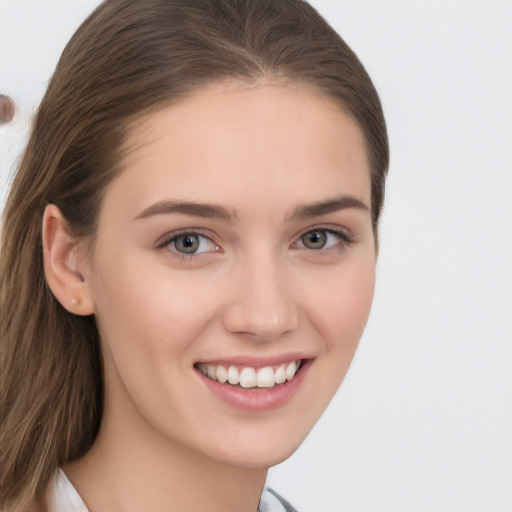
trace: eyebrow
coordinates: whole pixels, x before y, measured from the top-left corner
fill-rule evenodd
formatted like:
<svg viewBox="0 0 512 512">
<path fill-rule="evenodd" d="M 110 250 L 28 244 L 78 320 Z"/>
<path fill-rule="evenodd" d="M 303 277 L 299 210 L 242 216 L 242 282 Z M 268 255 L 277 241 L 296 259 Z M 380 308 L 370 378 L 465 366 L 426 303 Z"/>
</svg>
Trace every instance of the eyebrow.
<svg viewBox="0 0 512 512">
<path fill-rule="evenodd" d="M 352 208 L 358 209 L 369 212 L 370 211 L 368 206 L 360 200 L 352 196 L 343 195 L 335 198 L 298 207 L 292 213 L 287 219 L 287 221 L 301 220 L 316 217 L 337 211 Z"/>
<path fill-rule="evenodd" d="M 164 200 L 154 204 L 142 211 L 135 219 L 144 219 L 156 215 L 162 215 L 178 213 L 205 218 L 225 220 L 232 223 L 238 219 L 237 212 L 233 209 L 229 209 L 219 205 L 177 200 Z M 354 208 L 369 212 L 369 208 L 360 200 L 352 196 L 341 196 L 328 200 L 300 206 L 295 209 L 290 216 L 285 217 L 287 222 L 322 216 L 337 211 L 350 208 Z"/>
<path fill-rule="evenodd" d="M 165 200 L 156 203 L 142 211 L 135 219 L 143 219 L 151 216 L 158 215 L 178 213 L 194 216 L 206 218 L 220 219 L 232 222 L 236 220 L 237 216 L 236 212 L 222 206 L 209 204 L 177 200 Z"/>
</svg>

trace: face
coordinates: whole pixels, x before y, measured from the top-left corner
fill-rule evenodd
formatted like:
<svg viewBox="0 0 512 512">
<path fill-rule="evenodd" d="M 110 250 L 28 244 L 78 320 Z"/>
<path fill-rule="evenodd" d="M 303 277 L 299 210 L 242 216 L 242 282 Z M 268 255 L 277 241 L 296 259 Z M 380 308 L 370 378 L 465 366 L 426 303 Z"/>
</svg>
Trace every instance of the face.
<svg viewBox="0 0 512 512">
<path fill-rule="evenodd" d="M 104 354 L 106 397 L 104 420 L 119 428 L 134 428 L 139 436 L 151 433 L 219 461 L 246 467 L 268 467 L 285 459 L 298 447 L 331 400 L 349 367 L 369 314 L 374 287 L 375 252 L 370 209 L 370 173 L 360 128 L 331 100 L 304 88 L 275 85 L 253 86 L 217 86 L 202 91 L 145 119 L 131 135 L 128 144 L 131 149 L 120 174 L 107 189 L 99 219 L 97 236 L 87 275 Z"/>
</svg>

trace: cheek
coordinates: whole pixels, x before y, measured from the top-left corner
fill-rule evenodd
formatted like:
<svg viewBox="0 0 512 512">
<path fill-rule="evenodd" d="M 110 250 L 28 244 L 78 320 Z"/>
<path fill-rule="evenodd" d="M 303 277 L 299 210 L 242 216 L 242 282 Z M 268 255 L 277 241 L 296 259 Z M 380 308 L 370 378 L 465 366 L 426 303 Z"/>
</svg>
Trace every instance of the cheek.
<svg viewBox="0 0 512 512">
<path fill-rule="evenodd" d="M 219 314 L 218 279 L 201 277 L 201 272 L 192 273 L 174 271 L 165 265 L 157 264 L 145 255 L 138 255 L 136 251 L 128 258 L 126 250 L 124 259 L 112 257 L 116 253 L 109 253 L 109 258 L 104 259 L 95 283 L 95 294 L 97 298 L 97 321 L 101 339 L 104 359 L 106 388 L 111 399 L 115 396 L 118 403 L 127 392 L 145 417 L 152 418 L 151 422 L 162 425 L 170 418 L 160 417 L 163 403 L 169 412 L 175 412 L 171 403 L 180 398 L 175 396 L 175 390 L 181 387 L 201 353 L 201 340 Z"/>
<path fill-rule="evenodd" d="M 117 361 L 131 360 L 135 364 L 138 359 L 131 356 L 135 353 L 149 357 L 168 352 L 179 352 L 186 349 L 201 328 L 197 312 L 201 311 L 205 317 L 209 314 L 204 298 L 204 294 L 192 283 L 174 274 L 171 280 L 165 267 L 152 265 L 143 258 L 132 258 L 128 261 L 109 257 L 102 265 L 94 284 L 93 292 L 96 308 L 95 312 L 99 330 L 103 341 L 114 355 Z"/>
<path fill-rule="evenodd" d="M 151 266 L 145 258 L 127 258 L 123 260 L 109 259 L 108 263 L 104 261 L 95 283 L 94 292 L 97 302 L 97 322 L 102 344 L 107 398 L 111 411 L 122 409 L 122 404 L 135 403 L 139 411 L 155 425 L 164 425 L 169 418 L 161 413 L 163 403 L 170 414 L 175 412 L 173 403 L 174 390 L 180 387 L 183 376 L 188 375 L 194 362 L 196 342 L 205 326 L 216 313 L 206 303 L 207 294 L 205 290 L 199 290 L 189 278 L 182 278 L 179 273 L 174 273 L 171 280 L 166 266 Z M 123 398 L 127 393 L 130 398 L 127 402 Z"/>
<path fill-rule="evenodd" d="M 368 265 L 363 264 L 352 267 L 349 272 L 345 269 L 325 283 L 324 292 L 316 297 L 314 309 L 310 316 L 316 330 L 320 334 L 322 341 L 322 352 L 318 358 L 315 373 L 317 387 L 313 391 L 313 396 L 315 407 L 313 411 L 317 419 L 323 412 L 341 384 L 351 364 L 369 316 L 373 297 L 375 282 L 375 265 L 370 261 Z"/>
<path fill-rule="evenodd" d="M 361 261 L 340 270 L 339 274 L 326 282 L 323 292 L 313 299 L 315 312 L 312 316 L 318 330 L 322 333 L 326 348 L 331 355 L 335 353 L 348 360 L 349 364 L 364 330 L 371 308 L 375 285 L 375 264 L 373 259 L 366 261 Z"/>
</svg>

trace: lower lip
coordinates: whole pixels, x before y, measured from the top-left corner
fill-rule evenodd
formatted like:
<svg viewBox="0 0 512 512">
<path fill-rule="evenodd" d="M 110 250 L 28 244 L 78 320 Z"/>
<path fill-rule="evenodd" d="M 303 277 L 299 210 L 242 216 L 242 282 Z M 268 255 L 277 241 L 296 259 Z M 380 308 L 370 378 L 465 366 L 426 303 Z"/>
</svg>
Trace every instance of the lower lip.
<svg viewBox="0 0 512 512">
<path fill-rule="evenodd" d="M 285 405 L 292 400 L 304 381 L 307 374 L 314 360 L 310 359 L 303 362 L 299 371 L 293 379 L 283 384 L 277 385 L 272 388 L 243 388 L 220 383 L 209 378 L 197 370 L 198 375 L 212 393 L 223 401 L 236 408 L 244 411 L 257 412 L 269 411 L 277 409 Z"/>
</svg>

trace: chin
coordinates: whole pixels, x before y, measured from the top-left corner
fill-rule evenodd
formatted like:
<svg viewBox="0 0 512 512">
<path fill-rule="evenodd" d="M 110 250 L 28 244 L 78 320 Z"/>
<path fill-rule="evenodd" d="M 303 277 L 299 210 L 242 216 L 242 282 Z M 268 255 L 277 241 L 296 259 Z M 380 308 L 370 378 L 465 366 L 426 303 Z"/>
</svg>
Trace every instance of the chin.
<svg viewBox="0 0 512 512">
<path fill-rule="evenodd" d="M 253 469 L 267 469 L 281 463 L 293 455 L 300 446 L 309 432 L 291 432 L 289 430 L 281 430 L 279 434 L 261 432 L 260 436 L 251 436 L 251 439 L 242 439 L 243 436 L 236 438 L 228 445 L 217 445 L 215 453 L 212 453 L 212 457 L 217 460 L 233 466 L 243 467 Z"/>
</svg>

